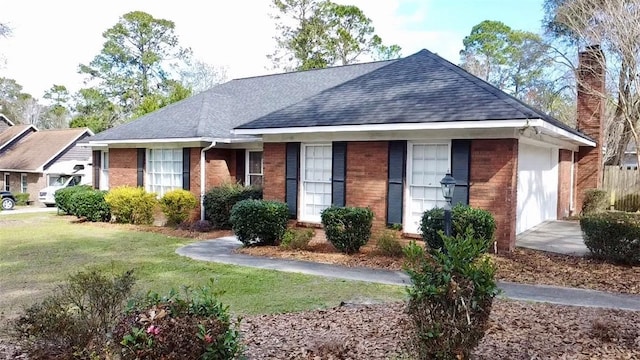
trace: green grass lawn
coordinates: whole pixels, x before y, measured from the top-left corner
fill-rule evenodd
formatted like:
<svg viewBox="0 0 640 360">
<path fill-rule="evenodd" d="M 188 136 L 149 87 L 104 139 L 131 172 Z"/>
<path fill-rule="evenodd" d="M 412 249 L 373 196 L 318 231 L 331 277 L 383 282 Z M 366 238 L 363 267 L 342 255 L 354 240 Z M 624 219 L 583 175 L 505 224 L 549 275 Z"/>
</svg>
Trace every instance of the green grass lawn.
<svg viewBox="0 0 640 360">
<path fill-rule="evenodd" d="M 329 279 L 320 277 L 196 261 L 175 254 L 175 249 L 196 240 L 171 237 L 158 234 L 132 231 L 118 225 L 72 224 L 74 218 L 45 213 L 38 214 L 0 215 L 0 311 L 6 316 L 13 316 L 25 306 L 41 299 L 71 274 L 91 267 L 118 272 L 134 268 L 137 279 L 136 291 L 145 292 L 150 290 L 163 293 L 172 288 L 178 289 L 184 285 L 195 286 L 206 285 L 211 277 L 216 280 L 218 288 L 225 292 L 221 299 L 237 314 L 280 313 L 335 306 L 342 301 L 357 301 L 363 299 L 377 301 L 399 300 L 405 298 L 405 291 L 402 287 Z"/>
</svg>

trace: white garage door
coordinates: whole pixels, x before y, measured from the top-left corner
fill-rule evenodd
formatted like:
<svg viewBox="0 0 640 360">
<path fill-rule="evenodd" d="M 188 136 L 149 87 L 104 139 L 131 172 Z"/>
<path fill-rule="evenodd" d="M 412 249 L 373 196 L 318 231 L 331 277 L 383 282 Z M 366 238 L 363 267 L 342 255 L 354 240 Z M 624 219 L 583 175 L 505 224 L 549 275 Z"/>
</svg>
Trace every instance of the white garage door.
<svg viewBox="0 0 640 360">
<path fill-rule="evenodd" d="M 544 221 L 557 219 L 558 173 L 558 149 L 535 146 L 519 141 L 518 164 L 516 233 L 520 233 L 533 227 Z"/>
</svg>

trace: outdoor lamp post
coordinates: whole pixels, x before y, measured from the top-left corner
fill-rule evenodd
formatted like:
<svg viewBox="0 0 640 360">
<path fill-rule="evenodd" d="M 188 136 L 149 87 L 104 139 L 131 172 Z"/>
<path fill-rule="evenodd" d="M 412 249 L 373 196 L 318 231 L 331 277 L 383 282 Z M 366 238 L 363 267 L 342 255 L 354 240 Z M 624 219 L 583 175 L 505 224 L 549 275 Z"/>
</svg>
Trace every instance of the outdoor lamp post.
<svg viewBox="0 0 640 360">
<path fill-rule="evenodd" d="M 442 180 L 440 181 L 443 194 L 443 196 L 447 202 L 444 212 L 444 231 L 446 236 L 451 236 L 451 223 L 452 225 L 451 209 L 452 199 L 456 183 L 455 179 L 452 177 L 451 173 L 448 172 Z"/>
</svg>

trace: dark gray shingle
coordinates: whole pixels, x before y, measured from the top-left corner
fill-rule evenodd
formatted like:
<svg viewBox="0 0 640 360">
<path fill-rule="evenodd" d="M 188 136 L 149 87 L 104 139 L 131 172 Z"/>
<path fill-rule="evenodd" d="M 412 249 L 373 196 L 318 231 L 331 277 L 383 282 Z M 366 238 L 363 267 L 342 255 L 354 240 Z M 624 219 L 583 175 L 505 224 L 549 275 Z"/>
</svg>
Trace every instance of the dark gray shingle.
<svg viewBox="0 0 640 360">
<path fill-rule="evenodd" d="M 321 69 L 238 79 L 216 86 L 208 90 L 144 116 L 129 123 L 118 126 L 100 133 L 87 140 L 93 141 L 196 138 L 228 138 L 239 137 L 230 133 L 233 128 L 298 102 L 332 87 L 395 62 L 394 60 Z"/>
<path fill-rule="evenodd" d="M 582 137 L 588 138 L 574 129 L 520 101 L 427 50 L 423 50 L 415 54 L 345 82 L 299 102 L 237 127 L 239 129 L 253 129 L 299 127 L 432 122 L 499 120 L 532 119 L 539 118 Z"/>
</svg>

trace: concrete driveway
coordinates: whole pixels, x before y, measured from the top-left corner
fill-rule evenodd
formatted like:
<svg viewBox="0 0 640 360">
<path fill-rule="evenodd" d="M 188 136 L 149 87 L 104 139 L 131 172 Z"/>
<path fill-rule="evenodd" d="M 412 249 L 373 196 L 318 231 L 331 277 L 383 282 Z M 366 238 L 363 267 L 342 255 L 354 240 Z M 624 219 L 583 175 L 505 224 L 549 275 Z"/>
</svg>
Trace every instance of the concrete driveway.
<svg viewBox="0 0 640 360">
<path fill-rule="evenodd" d="M 556 221 L 548 221 L 541 224 L 516 236 L 516 246 L 564 254 L 577 255 L 581 256 L 590 253 L 584 244 L 582 234 L 578 221 L 566 221 L 558 220 Z"/>
</svg>

